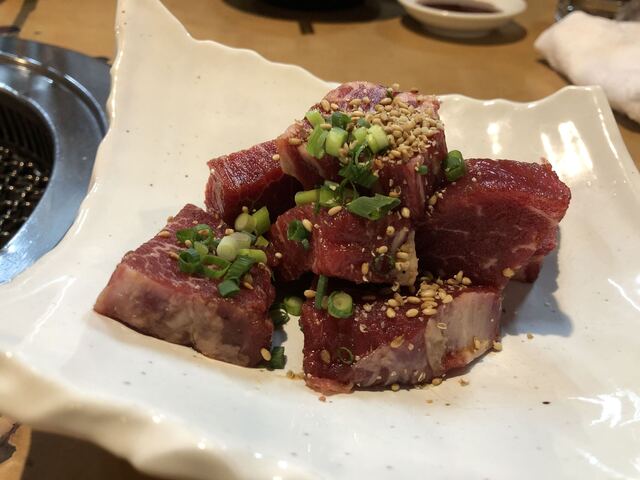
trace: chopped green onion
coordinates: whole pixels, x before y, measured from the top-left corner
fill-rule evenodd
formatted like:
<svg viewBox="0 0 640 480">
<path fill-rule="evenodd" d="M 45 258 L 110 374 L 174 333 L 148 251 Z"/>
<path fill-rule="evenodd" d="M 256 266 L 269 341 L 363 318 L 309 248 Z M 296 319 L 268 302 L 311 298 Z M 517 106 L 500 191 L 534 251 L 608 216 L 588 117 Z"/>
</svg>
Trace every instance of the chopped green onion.
<svg viewBox="0 0 640 480">
<path fill-rule="evenodd" d="M 448 181 L 452 182 L 458 180 L 467 173 L 466 164 L 462 155 L 460 151 L 454 150 L 448 153 L 444 163 L 444 169 L 445 175 Z"/>
<path fill-rule="evenodd" d="M 352 132 L 353 136 L 358 142 L 362 142 L 366 139 L 367 133 L 367 128 L 363 127 L 358 127 Z"/>
<path fill-rule="evenodd" d="M 328 303 L 328 313 L 335 318 L 349 318 L 353 313 L 353 301 L 350 295 L 341 291 L 335 291 L 329 296 Z"/>
<path fill-rule="evenodd" d="M 202 268 L 202 272 L 204 276 L 210 279 L 217 279 L 221 278 L 226 274 L 228 267 L 226 267 L 218 269 L 214 269 L 207 267 L 203 266 Z"/>
<path fill-rule="evenodd" d="M 427 174 L 429 170 L 427 166 L 425 165 L 420 165 L 417 170 L 417 173 L 420 175 L 425 175 Z"/>
<path fill-rule="evenodd" d="M 286 310 L 284 305 L 282 303 L 278 303 L 273 305 L 269 311 L 269 315 L 273 323 L 276 328 L 285 324 L 289 321 L 289 315 Z"/>
<path fill-rule="evenodd" d="M 339 196 L 338 193 L 327 186 L 321 186 L 319 194 L 319 199 L 318 204 L 324 207 L 331 207 L 337 205 L 339 200 Z"/>
<path fill-rule="evenodd" d="M 245 248 L 249 248 L 253 242 L 253 237 L 249 234 L 245 232 L 235 232 L 228 236 L 235 240 L 238 249 Z"/>
<path fill-rule="evenodd" d="M 394 260 L 390 255 L 386 254 L 380 254 L 375 257 L 373 261 L 373 269 L 375 273 L 382 274 L 387 274 L 395 268 L 395 264 Z"/>
<path fill-rule="evenodd" d="M 231 280 L 223 280 L 218 286 L 218 291 L 223 298 L 227 298 L 228 297 L 233 296 L 239 292 L 240 290 L 238 283 Z"/>
<path fill-rule="evenodd" d="M 314 157 L 318 159 L 324 158 L 325 152 L 324 147 L 328 132 L 320 126 L 316 126 L 308 138 L 307 143 L 306 149 L 309 154 Z"/>
<path fill-rule="evenodd" d="M 217 255 L 225 260 L 232 261 L 236 258 L 239 247 L 237 241 L 234 237 L 230 236 L 224 236 L 221 240 L 216 250 Z"/>
<path fill-rule="evenodd" d="M 211 255 L 206 255 L 202 257 L 202 264 L 205 265 L 214 265 L 221 268 L 225 268 L 229 266 L 230 262 L 217 256 Z"/>
<path fill-rule="evenodd" d="M 271 349 L 271 358 L 268 363 L 268 368 L 275 369 L 283 369 L 286 363 L 285 348 L 282 346 L 276 346 Z"/>
<path fill-rule="evenodd" d="M 342 112 L 334 111 L 331 116 L 330 120 L 332 127 L 337 127 L 341 129 L 346 130 L 351 120 L 350 116 Z"/>
<path fill-rule="evenodd" d="M 308 238 L 309 232 L 305 228 L 303 224 L 300 220 L 294 220 L 289 223 L 287 231 L 287 239 L 295 241 L 301 241 Z"/>
<path fill-rule="evenodd" d="M 386 132 L 384 130 L 380 125 L 373 125 L 368 129 L 367 140 L 369 147 L 374 154 L 388 147 L 389 144 Z"/>
<path fill-rule="evenodd" d="M 235 231 L 253 232 L 255 228 L 256 222 L 253 216 L 248 213 L 242 212 L 236 219 L 234 225 Z"/>
<path fill-rule="evenodd" d="M 258 236 L 254 243 L 255 246 L 261 248 L 265 248 L 269 246 L 269 242 L 264 236 L 260 235 L 261 236 Z"/>
<path fill-rule="evenodd" d="M 346 347 L 339 347 L 337 351 L 337 356 L 339 360 L 343 363 L 347 365 L 351 365 L 354 361 L 354 355 L 351 350 Z"/>
<path fill-rule="evenodd" d="M 347 204 L 347 210 L 356 215 L 372 220 L 378 220 L 401 203 L 399 199 L 377 194 L 373 197 L 368 197 L 362 196 L 355 199 Z"/>
<path fill-rule="evenodd" d="M 259 263 L 267 263 L 267 258 L 266 254 L 263 250 L 259 249 L 238 249 L 238 255 L 240 256 L 244 255 L 253 259 Z"/>
<path fill-rule="evenodd" d="M 296 193 L 294 199 L 297 206 L 313 203 L 316 200 L 318 193 L 317 189 L 313 189 L 315 190 L 301 191 Z"/>
<path fill-rule="evenodd" d="M 369 189 L 378 181 L 378 177 L 373 174 L 370 162 L 357 162 L 359 154 L 360 153 L 356 152 L 358 156 L 354 156 L 354 160 L 350 162 L 339 170 L 339 175 L 351 182 Z"/>
<path fill-rule="evenodd" d="M 316 309 L 323 309 L 323 300 L 326 294 L 328 283 L 328 277 L 324 276 L 325 275 L 320 275 L 317 282 L 315 299 L 314 301 L 314 305 Z"/>
<path fill-rule="evenodd" d="M 340 127 L 333 127 L 329 132 L 325 143 L 325 147 L 326 153 L 334 157 L 338 157 L 340 154 L 340 150 L 346 141 L 348 137 L 348 132 Z"/>
<path fill-rule="evenodd" d="M 269 212 L 265 205 L 251 215 L 255 221 L 255 231 L 256 235 L 262 235 L 270 229 L 271 225 L 270 219 Z"/>
<path fill-rule="evenodd" d="M 302 308 L 303 301 L 300 297 L 294 296 L 289 296 L 284 299 L 284 306 L 288 314 L 296 316 L 300 316 Z"/>
<path fill-rule="evenodd" d="M 192 242 L 195 240 L 196 232 L 191 228 L 187 228 L 189 229 L 184 229 L 176 231 L 176 237 L 180 243 L 185 243 L 187 240 Z"/>
<path fill-rule="evenodd" d="M 305 238 L 306 239 L 301 240 L 300 242 L 304 249 L 304 250 L 308 250 L 310 248 L 310 244 L 309 240 Z"/>
<path fill-rule="evenodd" d="M 311 110 L 313 111 L 308 111 L 305 115 L 305 117 L 313 127 L 316 127 L 325 122 L 324 118 L 320 112 L 316 110 Z"/>
<path fill-rule="evenodd" d="M 244 274 L 248 272 L 256 261 L 252 258 L 248 256 L 243 255 L 237 257 L 229 267 L 225 276 L 225 281 L 229 280 L 234 281 L 238 283 Z"/>
<path fill-rule="evenodd" d="M 196 239 L 199 240 L 205 240 L 212 236 L 212 230 L 210 226 L 205 224 L 199 224 L 192 228 L 196 233 Z M 206 233 L 200 233 L 204 231 Z"/>
<path fill-rule="evenodd" d="M 364 127 L 368 128 L 372 125 L 363 117 L 362 117 L 357 121 L 356 125 L 359 127 Z"/>
<path fill-rule="evenodd" d="M 209 253 L 209 250 L 207 246 L 203 243 L 199 241 L 195 241 L 193 244 L 193 247 L 200 256 L 203 257 Z"/>
<path fill-rule="evenodd" d="M 200 256 L 196 250 L 192 248 L 179 253 L 178 259 L 179 269 L 183 272 L 191 274 L 199 273 L 201 268 L 201 260 Z"/>
</svg>

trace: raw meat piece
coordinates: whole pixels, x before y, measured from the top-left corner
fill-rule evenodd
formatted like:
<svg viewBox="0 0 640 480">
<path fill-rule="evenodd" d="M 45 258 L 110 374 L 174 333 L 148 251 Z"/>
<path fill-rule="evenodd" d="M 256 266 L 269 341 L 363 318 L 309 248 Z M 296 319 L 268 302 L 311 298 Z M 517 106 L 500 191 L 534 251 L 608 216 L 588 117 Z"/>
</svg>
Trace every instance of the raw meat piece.
<svg viewBox="0 0 640 480">
<path fill-rule="evenodd" d="M 294 205 L 294 194 L 302 188 L 295 178 L 284 174 L 278 161 L 272 158 L 276 153 L 275 141 L 271 140 L 254 146 L 248 149 L 222 156 L 209 161 L 210 176 L 205 191 L 205 202 L 208 212 L 218 215 L 226 222 L 232 225 L 244 205 L 251 209 L 267 206 L 273 219 Z"/>
<path fill-rule="evenodd" d="M 306 382 L 312 388 L 326 394 L 348 392 L 354 388 L 364 388 L 394 385 L 413 385 L 427 382 L 453 369 L 465 366 L 491 348 L 499 333 L 501 306 L 501 291 L 495 288 L 428 283 L 424 282 L 414 297 L 379 295 L 374 299 L 366 294 L 354 294 L 354 315 L 346 319 L 333 318 L 324 310 L 317 310 L 311 300 L 304 303 L 300 321 L 304 336 L 304 369 Z M 392 319 L 386 310 L 391 310 Z"/>
<path fill-rule="evenodd" d="M 425 202 L 441 180 L 441 164 L 447 153 L 444 130 L 438 116 L 439 102 L 435 97 L 420 95 L 411 92 L 389 93 L 386 87 L 367 82 L 350 82 L 341 85 L 327 94 L 322 101 L 310 108 L 322 112 L 325 116 L 336 110 L 352 114 L 358 110 L 364 115 L 382 115 L 376 109 L 384 109 L 386 105 L 379 105 L 380 101 L 392 102 L 389 113 L 400 112 L 405 118 L 394 123 L 390 119 L 386 125 L 391 136 L 395 132 L 415 132 L 412 148 L 408 148 L 406 155 L 393 158 L 389 156 L 395 146 L 377 156 L 374 162 L 374 168 L 381 180 L 372 189 L 378 193 L 397 192 L 402 204 L 410 209 L 416 223 L 422 218 Z M 341 166 L 337 159 L 328 155 L 318 160 L 307 152 L 305 142 L 312 130 L 308 119 L 293 123 L 277 140 L 277 148 L 284 172 L 297 178 L 307 190 L 314 187 L 326 180 L 341 181 L 338 172 Z M 426 174 L 418 174 L 417 167 L 424 165 L 429 169 Z M 415 131 L 417 123 L 421 125 L 422 132 Z M 354 103 L 368 98 L 369 102 Z M 327 105 L 338 106 L 327 110 Z M 410 113 L 406 108 L 414 108 Z M 303 144 L 298 144 L 297 140 L 302 140 Z M 423 142 L 423 146 L 418 147 L 419 142 Z M 383 119 L 388 117 L 385 111 Z"/>
<path fill-rule="evenodd" d="M 392 283 L 397 282 L 401 285 L 414 285 L 417 273 L 417 259 L 415 254 L 414 233 L 409 220 L 402 218 L 399 213 L 393 212 L 377 221 L 372 221 L 350 213 L 344 208 L 332 217 L 324 207 L 316 213 L 310 204 L 293 208 L 279 217 L 271 228 L 270 235 L 271 244 L 269 248 L 271 263 L 284 280 L 294 280 L 307 271 L 351 281 L 355 283 Z M 287 239 L 287 230 L 290 223 L 295 220 L 301 221 L 307 218 L 313 225 L 309 238 L 310 246 L 306 251 L 300 242 Z M 276 257 L 275 252 L 282 253 L 281 259 Z M 367 264 L 363 271 L 362 264 Z"/>
<path fill-rule="evenodd" d="M 441 191 L 442 197 L 435 196 L 436 203 L 428 209 L 426 223 L 416 234 L 417 249 L 421 268 L 442 276 L 449 276 L 461 271 L 475 283 L 487 285 L 504 286 L 513 276 L 529 281 L 535 280 L 543 257 L 556 247 L 558 224 L 567 210 L 571 196 L 569 188 L 559 180 L 549 164 L 542 165 L 506 160 L 470 159 L 467 163 L 469 173 Z"/>
<path fill-rule="evenodd" d="M 190 275 L 180 271 L 177 260 L 170 254 L 185 248 L 176 239 L 176 231 L 205 223 L 222 236 L 226 225 L 217 218 L 192 205 L 186 205 L 166 226 L 162 232 L 134 251 L 126 253 L 94 306 L 95 311 L 120 321 L 126 325 L 143 333 L 170 342 L 189 346 L 212 358 L 244 366 L 255 366 L 262 360 L 260 349 L 270 347 L 273 326 L 267 312 L 275 297 L 275 290 L 271 284 L 269 268 L 262 264 L 255 265 L 251 270 L 253 289 L 242 288 L 236 296 L 222 299 L 217 288 L 219 281 Z"/>
</svg>

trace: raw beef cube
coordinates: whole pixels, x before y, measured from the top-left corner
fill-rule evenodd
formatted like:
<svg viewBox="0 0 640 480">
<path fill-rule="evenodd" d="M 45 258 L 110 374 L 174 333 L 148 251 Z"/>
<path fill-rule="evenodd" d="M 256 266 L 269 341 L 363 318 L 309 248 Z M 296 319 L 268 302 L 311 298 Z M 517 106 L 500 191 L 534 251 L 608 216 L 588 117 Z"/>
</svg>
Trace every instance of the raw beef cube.
<svg viewBox="0 0 640 480">
<path fill-rule="evenodd" d="M 270 347 L 273 326 L 267 312 L 274 299 L 276 293 L 270 281 L 271 271 L 263 264 L 256 264 L 251 268 L 252 289 L 242 288 L 238 294 L 229 298 L 222 298 L 217 287 L 220 281 L 191 275 L 181 272 L 174 253 L 185 248 L 176 238 L 176 231 L 204 223 L 222 236 L 226 226 L 222 221 L 193 205 L 186 205 L 165 227 L 160 233 L 137 249 L 126 254 L 118 266 L 94 306 L 96 312 L 111 317 L 140 332 L 173 343 L 190 346 L 207 356 L 227 362 L 245 366 L 255 366 L 262 360 L 260 349 Z"/>
</svg>

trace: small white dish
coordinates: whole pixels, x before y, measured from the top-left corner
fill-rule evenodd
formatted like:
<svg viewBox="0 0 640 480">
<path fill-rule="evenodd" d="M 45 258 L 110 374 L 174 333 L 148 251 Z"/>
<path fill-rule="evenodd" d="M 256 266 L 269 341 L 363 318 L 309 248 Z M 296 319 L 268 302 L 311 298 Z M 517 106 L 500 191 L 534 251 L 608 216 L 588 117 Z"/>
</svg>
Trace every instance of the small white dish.
<svg viewBox="0 0 640 480">
<path fill-rule="evenodd" d="M 491 31 L 504 25 L 528 8 L 525 0 L 398 0 L 411 16 L 432 32 L 439 35 L 458 38 L 474 38 L 486 35 Z M 428 6 L 425 3 L 432 3 L 441 5 L 464 6 L 477 6 L 481 4 L 495 8 L 496 13 L 481 13 L 461 12 Z"/>
</svg>

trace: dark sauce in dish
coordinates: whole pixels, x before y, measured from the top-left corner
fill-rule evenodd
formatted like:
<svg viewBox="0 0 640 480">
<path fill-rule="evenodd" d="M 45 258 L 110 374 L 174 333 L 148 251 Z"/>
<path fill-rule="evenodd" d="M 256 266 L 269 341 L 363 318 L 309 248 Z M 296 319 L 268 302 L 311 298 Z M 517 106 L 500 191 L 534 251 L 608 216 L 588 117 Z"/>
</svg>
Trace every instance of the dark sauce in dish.
<svg viewBox="0 0 640 480">
<path fill-rule="evenodd" d="M 420 2 L 420 4 L 427 7 L 455 12 L 470 13 L 479 13 L 484 14 L 495 13 L 499 13 L 500 10 L 490 4 L 482 2 L 472 2 L 454 3 L 436 2 L 429 0 L 424 0 Z"/>
</svg>

